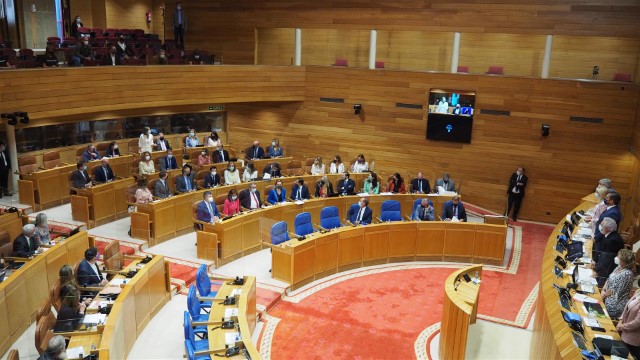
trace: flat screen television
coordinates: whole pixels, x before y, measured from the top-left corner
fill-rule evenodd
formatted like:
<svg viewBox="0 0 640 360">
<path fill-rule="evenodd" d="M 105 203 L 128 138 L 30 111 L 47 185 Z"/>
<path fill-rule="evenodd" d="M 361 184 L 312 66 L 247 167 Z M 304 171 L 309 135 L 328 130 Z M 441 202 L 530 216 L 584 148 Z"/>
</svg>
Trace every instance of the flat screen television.
<svg viewBox="0 0 640 360">
<path fill-rule="evenodd" d="M 427 131 L 426 138 L 432 140 L 448 141 L 466 143 L 470 143 L 472 132 L 475 101 L 476 92 L 470 91 L 443 89 L 430 89 L 429 102 L 427 109 Z"/>
</svg>

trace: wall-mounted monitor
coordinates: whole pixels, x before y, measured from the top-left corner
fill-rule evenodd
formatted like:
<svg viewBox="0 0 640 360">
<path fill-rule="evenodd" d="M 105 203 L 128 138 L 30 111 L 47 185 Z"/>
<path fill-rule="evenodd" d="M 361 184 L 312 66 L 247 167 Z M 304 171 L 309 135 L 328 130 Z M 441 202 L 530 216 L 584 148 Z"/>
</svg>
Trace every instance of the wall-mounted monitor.
<svg viewBox="0 0 640 360">
<path fill-rule="evenodd" d="M 432 140 L 451 141 L 455 142 L 470 143 L 471 139 L 476 92 L 472 91 L 441 89 L 430 89 L 427 111 L 427 131 L 426 138 Z"/>
</svg>

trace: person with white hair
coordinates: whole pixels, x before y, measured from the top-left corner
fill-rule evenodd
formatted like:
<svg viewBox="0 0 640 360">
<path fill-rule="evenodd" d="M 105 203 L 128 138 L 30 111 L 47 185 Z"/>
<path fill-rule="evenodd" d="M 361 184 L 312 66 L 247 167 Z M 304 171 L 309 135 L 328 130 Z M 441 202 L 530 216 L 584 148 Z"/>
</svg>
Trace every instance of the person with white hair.
<svg viewBox="0 0 640 360">
<path fill-rule="evenodd" d="M 42 353 L 42 355 L 36 360 L 62 360 L 67 359 L 65 338 L 60 335 L 56 335 L 51 338 L 48 343 L 46 351 Z"/>
<path fill-rule="evenodd" d="M 37 252 L 35 251 L 39 248 L 39 244 L 37 240 L 34 236 L 35 232 L 35 225 L 29 224 L 23 226 L 22 234 L 17 237 L 13 243 L 13 257 L 29 258 L 33 256 Z"/>
<path fill-rule="evenodd" d="M 624 241 L 617 231 L 617 225 L 614 219 L 609 217 L 605 217 L 600 224 L 600 231 L 604 236 L 602 250 L 601 250 L 594 267 L 596 273 L 599 286 L 603 286 L 610 274 L 616 267 L 615 259 L 617 252 L 624 248 Z"/>
<path fill-rule="evenodd" d="M 35 225 L 35 237 L 39 244 L 49 245 L 51 240 L 47 217 L 45 213 L 40 213 L 36 216 Z"/>
</svg>

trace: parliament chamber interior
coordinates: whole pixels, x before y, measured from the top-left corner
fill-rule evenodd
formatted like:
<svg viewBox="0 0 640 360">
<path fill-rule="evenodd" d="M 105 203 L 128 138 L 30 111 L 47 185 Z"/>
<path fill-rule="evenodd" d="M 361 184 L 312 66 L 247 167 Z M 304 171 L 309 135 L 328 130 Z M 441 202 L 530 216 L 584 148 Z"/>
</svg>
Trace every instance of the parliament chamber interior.
<svg viewBox="0 0 640 360">
<path fill-rule="evenodd" d="M 3 0 L 0 7 L 0 359 L 354 359 L 638 359 L 640 351 L 640 7 L 636 1 L 401 0 L 396 2 L 257 0 L 238 2 L 215 0 Z"/>
</svg>

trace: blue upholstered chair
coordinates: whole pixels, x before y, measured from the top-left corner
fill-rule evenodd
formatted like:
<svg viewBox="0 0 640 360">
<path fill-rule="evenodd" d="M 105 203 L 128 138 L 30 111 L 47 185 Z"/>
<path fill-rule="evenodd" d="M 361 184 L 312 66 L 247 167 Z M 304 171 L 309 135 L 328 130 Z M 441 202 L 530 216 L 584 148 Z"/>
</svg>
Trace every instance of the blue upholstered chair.
<svg viewBox="0 0 640 360">
<path fill-rule="evenodd" d="M 211 360 L 211 356 L 207 354 L 203 355 L 196 356 L 196 350 L 193 345 L 189 340 L 185 340 L 185 346 L 186 356 L 187 360 Z"/>
<path fill-rule="evenodd" d="M 203 340 L 196 340 L 194 330 L 192 324 L 191 317 L 187 311 L 184 312 L 184 325 L 183 323 L 185 337 L 185 341 L 190 341 L 196 351 L 208 350 L 209 346 L 209 342 L 207 339 Z"/>
<path fill-rule="evenodd" d="M 322 209 L 320 213 L 320 227 L 323 229 L 329 230 L 337 228 L 344 226 L 343 225 L 340 220 L 339 215 L 339 211 L 337 207 L 333 206 L 329 206 Z"/>
<path fill-rule="evenodd" d="M 382 222 L 397 221 L 402 221 L 401 208 L 400 202 L 395 200 L 387 200 L 382 203 L 381 208 L 381 212 L 380 217 L 378 220 Z"/>
<path fill-rule="evenodd" d="M 360 209 L 360 205 L 357 203 L 353 204 L 352 204 L 348 212 L 347 213 L 347 220 L 348 220 L 353 224 L 355 224 L 359 209 Z"/>
<path fill-rule="evenodd" d="M 305 236 L 310 234 L 314 232 L 315 230 L 312 223 L 311 218 L 311 214 L 308 212 L 303 212 L 296 215 L 294 222 L 295 234 L 299 236 Z"/>
<path fill-rule="evenodd" d="M 198 269 L 196 276 L 196 286 L 200 297 L 212 298 L 216 296 L 217 292 L 211 290 L 212 281 L 211 282 L 207 272 L 207 268 L 205 264 L 201 264 L 201 265 Z M 205 309 L 205 311 L 210 308 L 210 301 L 200 301 L 201 307 Z"/>
<path fill-rule="evenodd" d="M 187 309 L 189 313 L 194 320 L 199 322 L 203 321 L 207 321 L 209 316 L 203 309 L 199 300 L 196 293 L 196 289 L 194 285 L 191 285 L 188 291 L 187 302 Z M 211 307 L 211 301 L 207 301 L 209 308 Z"/>
<path fill-rule="evenodd" d="M 287 222 L 281 221 L 272 225 L 271 232 L 271 243 L 274 245 L 278 245 L 290 239 L 288 233 Z"/>
</svg>

